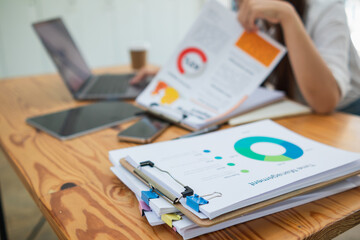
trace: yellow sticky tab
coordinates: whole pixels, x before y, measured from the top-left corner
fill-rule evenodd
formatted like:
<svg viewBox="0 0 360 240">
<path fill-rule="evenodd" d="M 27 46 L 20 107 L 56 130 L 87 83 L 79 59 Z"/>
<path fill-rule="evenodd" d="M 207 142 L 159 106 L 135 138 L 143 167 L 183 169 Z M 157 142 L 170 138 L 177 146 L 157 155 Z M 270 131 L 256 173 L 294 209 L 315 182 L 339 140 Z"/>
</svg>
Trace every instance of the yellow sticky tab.
<svg viewBox="0 0 360 240">
<path fill-rule="evenodd" d="M 161 215 L 161 220 L 163 221 L 172 228 L 173 227 L 172 222 L 174 221 L 181 220 L 182 218 L 181 216 L 175 213 L 171 213 L 169 214 L 165 214 Z"/>
</svg>

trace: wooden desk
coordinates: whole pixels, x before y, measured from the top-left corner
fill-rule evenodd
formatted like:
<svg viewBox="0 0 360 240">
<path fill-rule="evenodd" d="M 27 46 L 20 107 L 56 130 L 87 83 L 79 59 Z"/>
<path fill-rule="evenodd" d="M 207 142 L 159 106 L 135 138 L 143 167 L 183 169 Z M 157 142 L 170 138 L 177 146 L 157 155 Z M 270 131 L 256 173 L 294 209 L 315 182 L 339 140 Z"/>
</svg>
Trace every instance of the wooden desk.
<svg viewBox="0 0 360 240">
<path fill-rule="evenodd" d="M 116 178 L 109 169 L 108 150 L 134 146 L 135 144 L 117 142 L 116 134 L 124 125 L 104 130 L 68 141 L 62 142 L 27 125 L 24 120 L 31 116 L 48 113 L 84 104 L 74 101 L 57 75 L 41 75 L 0 81 L 0 137 L 1 145 L 15 171 L 60 239 L 181 239 L 181 237 L 166 226 L 151 227 L 139 213 L 137 200 L 127 187 Z M 200 237 L 200 239 L 281 239 L 320 238 L 329 239 L 358 224 L 360 220 L 360 188 L 352 190 L 272 215 L 238 225 Z M 360 151 L 360 118 L 354 116 L 337 113 L 330 116 L 312 115 L 276 120 L 282 125 L 305 136 L 320 142 L 348 150 Z M 188 131 L 172 126 L 157 141 L 164 141 L 184 134 Z M 114 71 L 127 71 L 128 67 L 110 69 Z"/>
</svg>

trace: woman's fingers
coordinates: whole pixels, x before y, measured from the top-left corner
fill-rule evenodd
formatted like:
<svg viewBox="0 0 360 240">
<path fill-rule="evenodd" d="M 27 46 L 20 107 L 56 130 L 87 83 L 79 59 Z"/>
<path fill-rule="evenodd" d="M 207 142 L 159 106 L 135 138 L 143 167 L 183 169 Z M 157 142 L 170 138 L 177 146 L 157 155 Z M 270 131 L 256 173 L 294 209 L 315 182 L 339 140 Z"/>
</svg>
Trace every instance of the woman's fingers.
<svg viewBox="0 0 360 240">
<path fill-rule="evenodd" d="M 247 24 L 246 23 L 247 19 L 246 20 L 248 9 L 248 5 L 250 0 L 243 0 L 241 3 L 238 13 L 238 20 L 243 26 Z"/>
<path fill-rule="evenodd" d="M 281 1 L 271 0 L 244 0 L 238 12 L 238 20 L 247 31 L 257 31 L 256 20 L 259 19 L 263 19 L 268 21 L 272 23 L 279 23 L 280 19 L 279 17 L 285 3 Z"/>
<path fill-rule="evenodd" d="M 130 84 L 133 85 L 135 85 L 141 83 L 143 81 L 145 81 L 148 76 L 151 76 L 156 75 L 159 70 L 158 68 L 152 68 L 150 69 L 146 67 L 140 69 L 134 77 L 130 80 Z"/>
<path fill-rule="evenodd" d="M 143 69 L 140 69 L 138 73 L 130 80 L 130 84 L 133 85 L 139 84 L 140 82 L 144 81 L 146 77 L 148 74 L 148 70 L 145 68 L 141 68 Z"/>
<path fill-rule="evenodd" d="M 238 13 L 238 19 L 239 21 L 245 29 L 245 30 L 249 31 L 253 31 L 257 29 L 255 24 L 255 20 L 256 12 L 254 11 L 254 7 L 255 7 L 257 3 L 253 0 L 244 0 L 242 3 Z"/>
</svg>

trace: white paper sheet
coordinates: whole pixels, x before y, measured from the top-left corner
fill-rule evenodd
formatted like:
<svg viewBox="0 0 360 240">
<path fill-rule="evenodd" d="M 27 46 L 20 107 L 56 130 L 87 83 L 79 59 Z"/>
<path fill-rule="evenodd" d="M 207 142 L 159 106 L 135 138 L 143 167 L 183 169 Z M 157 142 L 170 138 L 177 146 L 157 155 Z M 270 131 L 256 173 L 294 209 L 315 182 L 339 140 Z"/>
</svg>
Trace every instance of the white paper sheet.
<svg viewBox="0 0 360 240">
<path fill-rule="evenodd" d="M 196 129 L 206 126 L 214 122 L 226 119 L 249 97 L 273 69 L 284 55 L 286 51 L 284 47 L 262 33 L 249 33 L 245 31 L 236 19 L 236 14 L 225 8 L 216 1 L 209 1 L 204 7 L 194 24 L 174 52 L 167 63 L 155 77 L 147 88 L 137 97 L 136 102 L 147 108 L 181 122 Z"/>
<path fill-rule="evenodd" d="M 176 228 L 179 234 L 183 236 L 184 239 L 188 239 L 208 233 L 223 229 L 228 227 L 248 221 L 253 220 L 265 216 L 288 209 L 311 202 L 326 197 L 360 186 L 360 177 L 358 176 L 353 177 L 335 184 L 318 190 L 311 193 L 306 194 L 295 197 L 270 206 L 259 210 L 255 212 L 245 215 L 241 217 L 224 222 L 207 228 L 198 226 L 185 217 L 184 216 L 182 220 L 173 222 L 173 224 Z"/>
</svg>

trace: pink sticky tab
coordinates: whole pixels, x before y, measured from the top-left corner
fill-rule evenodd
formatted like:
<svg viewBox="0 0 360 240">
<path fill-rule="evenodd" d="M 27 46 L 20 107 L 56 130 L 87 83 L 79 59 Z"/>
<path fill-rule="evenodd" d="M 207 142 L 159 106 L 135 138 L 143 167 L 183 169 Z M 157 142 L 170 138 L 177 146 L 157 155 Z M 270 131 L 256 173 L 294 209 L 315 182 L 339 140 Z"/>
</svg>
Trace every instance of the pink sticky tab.
<svg viewBox="0 0 360 240">
<path fill-rule="evenodd" d="M 139 201 L 139 209 L 142 216 L 144 215 L 144 211 L 151 211 L 151 208 L 143 201 Z"/>
</svg>

